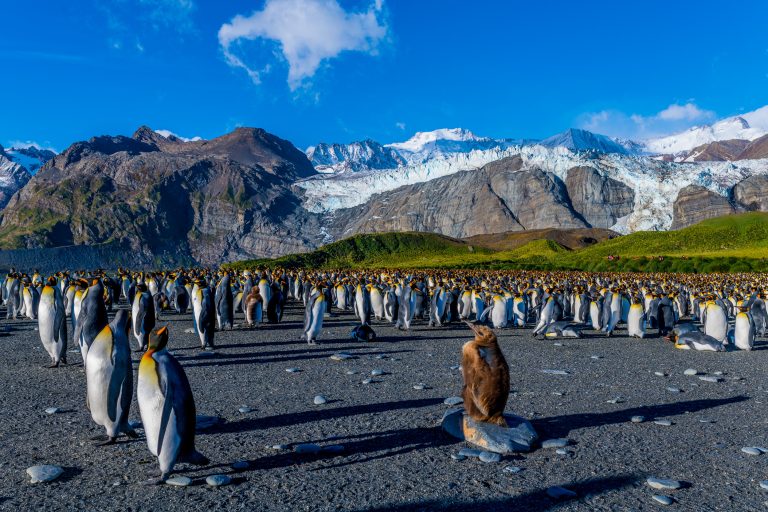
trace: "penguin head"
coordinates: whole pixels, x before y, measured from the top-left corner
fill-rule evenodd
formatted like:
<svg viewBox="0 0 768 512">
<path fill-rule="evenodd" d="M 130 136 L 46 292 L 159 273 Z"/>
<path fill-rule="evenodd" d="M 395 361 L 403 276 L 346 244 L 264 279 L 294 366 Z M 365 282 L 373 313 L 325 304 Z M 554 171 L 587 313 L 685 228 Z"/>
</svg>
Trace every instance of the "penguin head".
<svg viewBox="0 0 768 512">
<path fill-rule="evenodd" d="M 155 352 L 161 351 L 167 346 L 168 338 L 168 330 L 167 326 L 155 329 L 150 333 L 148 347 L 148 351 Z"/>
<path fill-rule="evenodd" d="M 52 276 L 49 276 L 47 280 L 47 285 L 50 286 L 55 286 L 56 282 L 56 278 Z"/>
</svg>

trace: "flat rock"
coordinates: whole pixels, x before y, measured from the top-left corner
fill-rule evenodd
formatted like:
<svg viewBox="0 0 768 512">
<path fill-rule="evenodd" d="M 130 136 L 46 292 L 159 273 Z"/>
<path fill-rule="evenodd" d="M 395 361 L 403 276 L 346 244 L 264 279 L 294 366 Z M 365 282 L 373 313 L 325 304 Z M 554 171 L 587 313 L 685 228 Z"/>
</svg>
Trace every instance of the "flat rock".
<svg viewBox="0 0 768 512">
<path fill-rule="evenodd" d="M 45 412 L 50 415 L 57 413 L 60 409 L 56 407 L 50 407 L 45 409 Z"/>
<path fill-rule="evenodd" d="M 503 469 L 504 472 L 515 474 L 519 473 L 523 471 L 523 468 L 515 466 L 505 466 Z"/>
<path fill-rule="evenodd" d="M 458 455 L 466 458 L 467 457 L 475 457 L 475 458 L 479 457 L 482 452 L 482 451 L 477 449 L 471 448 L 462 448 L 458 453 Z"/>
<path fill-rule="evenodd" d="M 654 495 L 653 494 L 652 499 L 660 504 L 665 506 L 670 505 L 674 503 L 673 499 L 667 496 L 661 495 Z"/>
<path fill-rule="evenodd" d="M 422 383 L 419 383 L 415 385 L 414 384 L 413 389 L 418 390 L 424 390 L 428 387 L 426 385 Z"/>
<path fill-rule="evenodd" d="M 228 485 L 231 483 L 231 479 L 228 475 L 220 474 L 215 475 L 211 475 L 206 478 L 206 482 L 208 486 L 215 487 Z"/>
<path fill-rule="evenodd" d="M 593 355 L 589 357 L 592 358 L 590 359 L 597 360 L 602 359 L 602 356 L 597 355 Z"/>
<path fill-rule="evenodd" d="M 357 371 L 352 370 L 348 370 L 347 372 L 346 370 L 346 375 L 353 375 L 357 374 Z"/>
<path fill-rule="evenodd" d="M 31 467 L 27 468 L 26 472 L 31 478 L 30 484 L 49 482 L 55 480 L 63 474 L 63 468 L 55 465 L 36 465 Z"/>
<path fill-rule="evenodd" d="M 564 370 L 550 369 L 544 369 L 540 371 L 545 374 L 552 375 L 569 375 L 569 372 Z"/>
<path fill-rule="evenodd" d="M 625 401 L 623 397 L 618 397 L 611 399 L 607 400 L 607 403 L 612 404 L 619 404 L 624 402 Z"/>
<path fill-rule="evenodd" d="M 498 453 L 490 452 L 486 451 L 482 451 L 479 456 L 479 458 L 482 462 L 489 463 L 493 463 L 500 462 L 502 456 Z"/>
<path fill-rule="evenodd" d="M 548 488 L 546 492 L 548 496 L 554 499 L 558 500 L 567 499 L 571 499 L 577 497 L 577 493 L 566 488 L 557 486 L 553 486 Z"/>
<path fill-rule="evenodd" d="M 706 382 L 716 383 L 721 381 L 723 379 L 717 376 L 700 376 L 699 379 Z"/>
<path fill-rule="evenodd" d="M 456 396 L 452 396 L 454 397 L 449 397 L 445 399 L 443 403 L 450 406 L 456 406 L 462 404 L 463 404 L 463 398 Z"/>
<path fill-rule="evenodd" d="M 768 490 L 768 480 L 764 480 L 759 482 L 759 486 L 763 489 L 766 490 Z"/>
<path fill-rule="evenodd" d="M 698 374 L 698 372 L 696 369 L 688 368 L 690 369 L 686 369 L 683 373 L 687 376 L 694 376 Z"/>
<path fill-rule="evenodd" d="M 316 405 L 322 405 L 327 403 L 327 398 L 322 395 L 318 395 L 313 398 L 313 403 Z"/>
<path fill-rule="evenodd" d="M 457 370 L 461 368 L 461 366 L 459 365 L 453 365 L 449 368 L 452 370 Z"/>
<path fill-rule="evenodd" d="M 763 453 L 759 448 L 755 447 L 743 447 L 741 450 L 742 452 L 747 454 L 756 456 L 758 455 L 762 455 Z"/>
<path fill-rule="evenodd" d="M 272 445 L 271 448 L 275 450 L 287 450 L 289 449 L 289 445 L 285 444 L 275 444 L 277 445 Z"/>
<path fill-rule="evenodd" d="M 312 443 L 302 443 L 294 446 L 294 452 L 302 454 L 314 454 L 318 453 L 323 449 L 319 445 Z"/>
<path fill-rule="evenodd" d="M 191 485 L 192 479 L 188 477 L 184 476 L 176 476 L 169 478 L 165 481 L 166 485 L 172 486 L 185 487 Z"/>
<path fill-rule="evenodd" d="M 374 381 L 370 378 L 367 378 L 362 381 L 362 384 L 370 384 Z"/>
<path fill-rule="evenodd" d="M 564 438 L 557 438 L 555 439 L 550 439 L 544 440 L 541 444 L 542 448 L 547 449 L 558 448 L 562 448 L 569 445 L 569 440 Z"/>
<path fill-rule="evenodd" d="M 330 356 L 330 360 L 341 361 L 347 360 L 353 358 L 353 356 L 349 354 L 345 353 L 338 353 Z"/>
<path fill-rule="evenodd" d="M 633 423 L 641 423 L 645 421 L 645 417 L 640 415 L 636 415 L 638 416 L 632 416 L 630 420 Z"/>
<path fill-rule="evenodd" d="M 672 393 L 681 393 L 681 389 L 674 387 L 667 387 L 666 390 Z"/>
<path fill-rule="evenodd" d="M 666 374 L 664 372 L 660 372 L 656 371 L 658 372 L 654 372 L 654 375 L 661 377 L 666 377 Z"/>
<path fill-rule="evenodd" d="M 464 408 L 455 408 L 447 410 L 441 421 L 442 428 L 449 434 L 457 439 L 464 440 L 486 451 L 502 454 L 530 451 L 538 436 L 531 424 L 523 418 L 509 414 L 504 415 L 508 427 L 486 423 L 476 422 L 464 413 Z"/>
<path fill-rule="evenodd" d="M 195 332 L 194 328 L 186 328 L 185 330 L 184 328 L 184 333 L 190 334 L 194 334 Z"/>
<path fill-rule="evenodd" d="M 452 453 L 451 456 L 452 459 L 458 461 L 462 461 L 466 459 L 467 458 L 466 456 L 459 453 Z"/>
<path fill-rule="evenodd" d="M 681 488 L 683 484 L 679 481 L 670 479 L 664 479 L 652 477 L 649 477 L 646 482 L 648 486 L 655 489 L 666 490 L 676 490 Z"/>
<path fill-rule="evenodd" d="M 673 424 L 673 422 L 669 420 L 665 420 L 661 419 L 663 420 L 656 420 L 655 419 L 654 424 L 662 426 L 672 426 Z"/>
<path fill-rule="evenodd" d="M 247 406 L 243 406 L 238 409 L 238 412 L 243 413 L 243 414 L 252 412 L 255 410 L 252 408 Z"/>
<path fill-rule="evenodd" d="M 371 375 L 374 376 L 380 376 L 384 374 L 384 371 L 380 369 L 375 369 L 371 371 Z"/>
<path fill-rule="evenodd" d="M 297 373 L 301 371 L 299 368 L 295 368 L 294 367 L 290 368 L 287 368 L 285 371 L 289 373 Z"/>
</svg>

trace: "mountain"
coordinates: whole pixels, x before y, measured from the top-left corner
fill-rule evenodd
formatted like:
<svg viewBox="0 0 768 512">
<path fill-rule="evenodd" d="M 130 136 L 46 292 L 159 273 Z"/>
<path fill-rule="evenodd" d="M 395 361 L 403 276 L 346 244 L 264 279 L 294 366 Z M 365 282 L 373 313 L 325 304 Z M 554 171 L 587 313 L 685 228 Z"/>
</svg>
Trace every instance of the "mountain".
<svg viewBox="0 0 768 512">
<path fill-rule="evenodd" d="M 1 145 L 0 147 L 0 208 L 5 207 L 11 197 L 25 185 L 30 180 L 31 176 L 28 170 L 17 162 Z"/>
<path fill-rule="evenodd" d="M 716 141 L 696 147 L 677 160 L 688 162 L 713 161 L 726 161 L 739 160 L 742 153 L 751 142 L 739 139 Z"/>
<path fill-rule="evenodd" d="M 5 154 L 8 158 L 22 166 L 32 175 L 33 175 L 48 161 L 56 155 L 54 151 L 33 146 L 28 146 L 24 147 L 12 147 L 5 150 Z"/>
<path fill-rule="evenodd" d="M 0 220 L 0 245 L 5 248 L 35 248 L 74 245 L 115 244 L 123 249 L 127 261 L 136 256 L 164 263 L 218 263 L 223 260 L 275 255 L 314 247 L 320 242 L 315 218 L 307 214 L 290 188 L 295 179 L 312 176 L 315 172 L 306 156 L 289 142 L 256 128 L 243 128 L 209 141 L 189 141 L 164 137 L 146 127 L 141 127 L 131 136 L 102 136 L 75 143 L 44 165 L 22 190 L 12 197 Z"/>
<path fill-rule="evenodd" d="M 391 169 L 406 165 L 406 161 L 396 149 L 384 146 L 377 142 L 368 139 L 363 141 L 346 144 L 331 144 L 321 143 L 316 146 L 308 148 L 306 153 L 316 170 L 321 173 L 333 173 L 356 172 L 370 170 Z"/>
<path fill-rule="evenodd" d="M 738 160 L 747 159 L 768 159 L 768 135 L 764 135 L 748 144 L 738 156 Z"/>
<path fill-rule="evenodd" d="M 597 134 L 585 130 L 572 128 L 543 140 L 539 144 L 545 147 L 553 148 L 556 147 L 563 147 L 573 151 L 593 151 L 601 153 L 610 153 L 627 154 L 628 150 L 625 146 L 606 136 Z"/>
<path fill-rule="evenodd" d="M 754 111 L 737 116 L 730 117 L 716 122 L 710 125 L 697 126 L 676 134 L 651 139 L 644 142 L 646 149 L 650 152 L 660 154 L 674 154 L 688 151 L 712 142 L 719 141 L 738 139 L 751 141 L 768 134 L 768 105 Z"/>
</svg>

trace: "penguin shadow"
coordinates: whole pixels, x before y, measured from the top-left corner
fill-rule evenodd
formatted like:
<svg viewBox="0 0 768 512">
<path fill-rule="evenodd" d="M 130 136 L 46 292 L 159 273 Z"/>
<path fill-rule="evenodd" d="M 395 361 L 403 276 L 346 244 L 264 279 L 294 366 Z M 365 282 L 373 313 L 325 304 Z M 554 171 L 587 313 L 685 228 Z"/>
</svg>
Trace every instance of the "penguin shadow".
<svg viewBox="0 0 768 512">
<path fill-rule="evenodd" d="M 380 507 L 357 509 L 353 512 L 414 512 L 427 510 L 441 512 L 484 512 L 490 510 L 529 510 L 544 511 L 556 509 L 567 508 L 569 504 L 575 505 L 579 503 L 578 498 L 571 501 L 560 501 L 550 498 L 547 492 L 547 488 L 540 488 L 526 493 L 513 496 L 488 499 L 470 499 L 453 496 L 442 499 L 428 500 L 399 504 L 388 504 Z M 628 473 L 614 476 L 589 478 L 591 479 L 561 483 L 563 487 L 573 491 L 579 496 L 598 495 L 636 485 L 640 479 L 640 475 Z"/>
<path fill-rule="evenodd" d="M 572 414 L 539 419 L 531 421 L 537 432 L 545 434 L 544 438 L 554 438 L 567 437 L 571 431 L 587 428 L 595 428 L 603 426 L 625 423 L 633 416 L 641 415 L 646 417 L 649 421 L 659 417 L 670 417 L 697 412 L 725 405 L 738 403 L 749 400 L 749 396 L 742 395 L 738 396 L 720 399 L 703 399 L 647 406 L 643 406 L 605 413 L 594 413 Z"/>
<path fill-rule="evenodd" d="M 238 353 L 232 354 L 220 354 L 204 359 L 193 356 L 178 356 L 179 361 L 185 361 L 184 367 L 220 366 L 235 365 L 246 365 L 320 359 L 328 358 L 330 353 L 336 352 L 337 349 L 330 348 L 318 350 L 314 347 L 307 350 L 298 350 L 273 353 L 274 357 L 270 356 L 269 353 L 261 352 Z M 344 347 L 349 350 L 363 349 L 369 347 L 352 346 L 354 347 Z M 360 355 L 369 355 L 367 354 L 357 354 Z"/>
<path fill-rule="evenodd" d="M 313 409 L 295 413 L 288 413 L 262 417 L 245 418 L 216 425 L 204 431 L 198 433 L 198 435 L 219 434 L 234 434 L 250 431 L 292 426 L 315 422 L 355 416 L 434 406 L 442 404 L 444 399 L 438 398 L 417 399 L 385 402 L 372 404 L 354 405 L 331 408 Z"/>
<path fill-rule="evenodd" d="M 67 466 L 62 466 L 63 471 L 62 475 L 57 478 L 56 481 L 58 483 L 65 483 L 70 481 L 74 479 L 83 473 L 83 469 L 75 467 Z"/>
</svg>

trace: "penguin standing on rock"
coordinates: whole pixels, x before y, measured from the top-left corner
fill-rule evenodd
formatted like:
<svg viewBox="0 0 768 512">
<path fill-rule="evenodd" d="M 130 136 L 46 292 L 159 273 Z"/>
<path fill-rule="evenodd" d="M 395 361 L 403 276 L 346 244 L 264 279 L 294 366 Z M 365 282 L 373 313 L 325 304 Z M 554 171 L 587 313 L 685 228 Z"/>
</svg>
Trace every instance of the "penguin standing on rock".
<svg viewBox="0 0 768 512">
<path fill-rule="evenodd" d="M 487 422 L 506 427 L 507 425 L 503 415 L 510 389 L 509 368 L 498 344 L 496 336 L 490 328 L 483 326 L 475 326 L 467 322 L 475 334 L 475 339 L 463 345 L 461 365 L 464 384 L 462 391 L 462 396 L 466 412 L 474 421 Z"/>
<path fill-rule="evenodd" d="M 132 306 L 132 314 L 133 334 L 137 340 L 138 346 L 137 352 L 144 352 L 147 347 L 149 333 L 151 332 L 155 325 L 156 320 L 155 315 L 155 304 L 153 299 L 145 284 L 142 283 L 137 286 L 136 292 Z"/>
<path fill-rule="evenodd" d="M 117 313 L 113 321 L 96 336 L 88 352 L 86 370 L 88 403 L 93 421 L 106 429 L 106 444 L 114 444 L 117 437 L 123 432 L 131 438 L 139 437 L 128 424 L 129 411 L 133 395 L 133 373 L 128 334 L 130 327 L 130 313 L 122 308 Z"/>
<path fill-rule="evenodd" d="M 210 461 L 195 449 L 196 410 L 191 387 L 183 369 L 176 359 L 166 349 L 168 338 L 168 329 L 164 327 L 151 333 L 147 352 L 143 356 L 139 365 L 138 373 L 137 396 L 141 418 L 150 452 L 157 457 L 160 468 L 160 477 L 149 481 L 150 484 L 161 483 L 166 480 L 177 462 L 185 462 L 197 465 L 207 465 Z"/>
<path fill-rule="evenodd" d="M 46 286 L 43 287 L 38 311 L 38 329 L 42 343 L 51 358 L 51 367 L 58 367 L 61 363 L 66 364 L 67 337 L 67 323 L 65 319 L 65 310 L 61 290 L 56 284 L 54 278 L 49 278 Z"/>
</svg>

